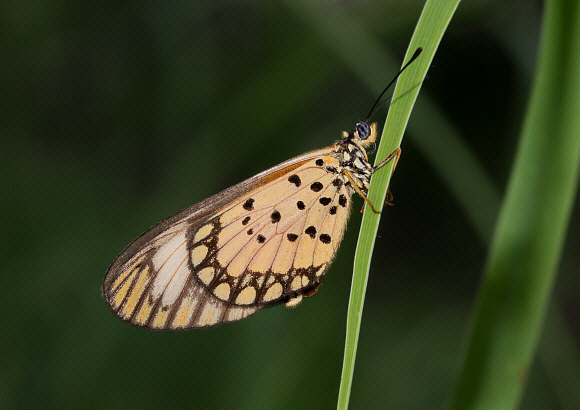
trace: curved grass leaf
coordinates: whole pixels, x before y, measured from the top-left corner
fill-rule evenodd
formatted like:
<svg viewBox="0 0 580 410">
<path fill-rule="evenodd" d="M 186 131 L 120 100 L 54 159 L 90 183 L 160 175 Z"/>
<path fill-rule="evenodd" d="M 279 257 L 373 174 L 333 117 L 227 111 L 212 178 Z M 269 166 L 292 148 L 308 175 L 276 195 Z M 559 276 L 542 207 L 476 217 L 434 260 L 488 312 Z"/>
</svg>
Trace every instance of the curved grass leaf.
<svg viewBox="0 0 580 410">
<path fill-rule="evenodd" d="M 580 108 L 580 73 L 577 68 L 580 63 L 580 6 L 578 1 L 552 0 L 546 1 L 538 68 L 531 100 L 499 220 L 488 258 L 485 274 L 471 326 L 471 333 L 466 355 L 451 407 L 457 409 L 516 408 L 522 392 L 536 347 L 560 256 L 578 182 L 580 151 L 580 117 L 576 114 Z"/>
<path fill-rule="evenodd" d="M 407 52 L 405 63 L 419 46 L 423 48 L 423 54 L 399 77 L 386 122 L 377 155 L 377 161 L 386 157 L 399 146 L 413 106 L 432 59 L 459 1 L 427 1 L 423 10 Z M 356 251 L 347 320 L 345 349 L 341 381 L 337 409 L 347 409 L 349 400 L 365 294 L 372 252 L 380 218 L 380 215 L 374 214 L 366 205 Z M 373 175 L 369 192 L 369 199 L 377 209 L 382 209 L 392 171 L 392 163 L 384 167 Z"/>
</svg>

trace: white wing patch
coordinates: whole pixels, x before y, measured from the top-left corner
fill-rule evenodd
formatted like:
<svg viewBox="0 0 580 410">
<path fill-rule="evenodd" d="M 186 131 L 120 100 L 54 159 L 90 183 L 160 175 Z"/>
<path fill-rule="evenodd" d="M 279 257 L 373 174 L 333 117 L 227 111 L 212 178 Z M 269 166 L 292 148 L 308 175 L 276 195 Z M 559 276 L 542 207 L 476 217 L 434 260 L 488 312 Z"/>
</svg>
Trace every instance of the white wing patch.
<svg viewBox="0 0 580 410">
<path fill-rule="evenodd" d="M 158 248 L 148 250 L 153 253 L 148 260 L 144 252 L 125 263 L 125 274 L 119 275 L 120 280 L 113 281 L 108 294 L 114 295 L 110 304 L 120 317 L 137 325 L 158 329 L 173 329 L 208 326 L 241 319 L 259 310 L 258 306 L 241 308 L 231 306 L 216 298 L 192 275 L 189 265 L 189 254 L 185 229 L 164 236 Z"/>
<path fill-rule="evenodd" d="M 184 265 L 188 258 L 186 244 L 185 231 L 181 230 L 176 233 L 157 249 L 152 259 L 153 267 L 157 273 L 151 291 L 152 298 L 158 298 L 165 292 L 170 281 L 176 276 L 180 276 L 180 270 Z M 172 303 L 176 298 L 174 296 Z"/>
</svg>

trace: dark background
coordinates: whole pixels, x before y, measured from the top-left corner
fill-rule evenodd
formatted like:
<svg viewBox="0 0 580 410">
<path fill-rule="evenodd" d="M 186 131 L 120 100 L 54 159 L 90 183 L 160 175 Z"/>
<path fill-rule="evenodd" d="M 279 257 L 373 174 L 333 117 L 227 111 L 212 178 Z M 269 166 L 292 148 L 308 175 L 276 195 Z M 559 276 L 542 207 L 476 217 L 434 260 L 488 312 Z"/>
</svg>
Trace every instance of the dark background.
<svg viewBox="0 0 580 410">
<path fill-rule="evenodd" d="M 0 65 L 0 252 L 2 262 L 0 406 L 38 408 L 335 408 L 340 380 L 350 282 L 362 201 L 357 201 L 341 250 L 318 293 L 296 309 L 270 308 L 245 321 L 209 329 L 167 333 L 132 327 L 114 318 L 99 293 L 106 269 L 123 247 L 151 225 L 185 207 L 295 155 L 330 144 L 366 115 L 375 98 L 399 67 L 422 7 L 421 2 L 325 2 L 314 10 L 287 3 L 105 2 L 91 5 L 56 1 L 48 3 L 11 2 L 0 7 L 2 54 Z M 508 178 L 533 79 L 542 11 L 539 2 L 461 2 L 428 73 L 417 103 L 436 107 L 435 121 L 447 124 L 451 137 L 473 153 L 473 168 L 482 168 L 495 195 L 472 205 L 489 223 L 478 229 L 453 190 L 454 180 L 470 173 L 454 168 L 454 151 L 426 152 L 419 147 L 429 133 L 416 109 L 402 145 L 403 153 L 391 185 L 396 205 L 383 213 L 369 281 L 351 400 L 351 408 L 444 408 L 452 392 L 498 206 Z M 566 385 L 578 386 L 580 282 L 577 272 L 580 261 L 580 216 L 576 202 L 554 291 L 553 310 L 547 323 L 556 330 L 544 331 L 520 407 L 528 409 L 568 408 Z M 554 369 L 553 355 L 564 355 L 567 367 Z M 437 166 L 434 158 L 444 158 L 452 176 Z M 393 60 L 397 65 L 380 66 L 374 61 Z M 370 41 L 360 41 L 354 33 L 364 32 Z M 383 126 L 385 109 L 374 117 Z"/>
</svg>

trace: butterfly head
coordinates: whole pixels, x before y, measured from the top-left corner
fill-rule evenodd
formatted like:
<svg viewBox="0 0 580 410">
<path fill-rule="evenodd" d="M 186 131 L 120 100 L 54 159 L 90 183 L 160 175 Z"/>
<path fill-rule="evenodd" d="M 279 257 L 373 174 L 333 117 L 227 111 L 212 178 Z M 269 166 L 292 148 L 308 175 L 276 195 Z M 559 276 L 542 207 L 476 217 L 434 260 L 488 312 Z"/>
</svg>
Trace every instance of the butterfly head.
<svg viewBox="0 0 580 410">
<path fill-rule="evenodd" d="M 369 146 L 376 142 L 377 132 L 377 124 L 376 122 L 369 124 L 366 120 L 361 122 L 357 123 L 353 132 L 348 136 L 357 142 L 364 147 Z"/>
</svg>

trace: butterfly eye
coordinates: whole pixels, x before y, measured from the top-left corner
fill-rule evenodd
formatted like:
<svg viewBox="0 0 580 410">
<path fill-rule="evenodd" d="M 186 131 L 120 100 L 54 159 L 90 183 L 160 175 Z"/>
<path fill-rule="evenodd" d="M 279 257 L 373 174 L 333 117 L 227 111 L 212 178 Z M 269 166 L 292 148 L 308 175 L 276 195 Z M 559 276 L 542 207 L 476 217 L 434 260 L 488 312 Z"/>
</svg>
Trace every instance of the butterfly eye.
<svg viewBox="0 0 580 410">
<path fill-rule="evenodd" d="M 371 129 L 367 122 L 360 122 L 356 124 L 356 130 L 360 139 L 365 140 L 369 137 L 371 133 Z"/>
</svg>

